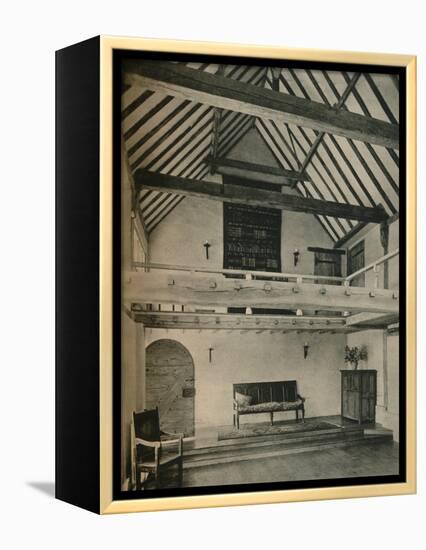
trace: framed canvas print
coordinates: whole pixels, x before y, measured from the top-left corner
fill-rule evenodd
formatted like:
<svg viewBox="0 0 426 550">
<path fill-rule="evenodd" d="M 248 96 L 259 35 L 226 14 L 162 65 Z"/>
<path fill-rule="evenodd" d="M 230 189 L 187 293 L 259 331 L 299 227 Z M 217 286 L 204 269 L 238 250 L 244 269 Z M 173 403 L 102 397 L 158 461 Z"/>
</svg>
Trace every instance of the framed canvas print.
<svg viewBox="0 0 426 550">
<path fill-rule="evenodd" d="M 415 56 L 374 54 L 105 37 L 97 37 L 57 52 L 57 249 L 56 497 L 99 513 L 106 513 L 412 493 L 415 485 Z"/>
</svg>

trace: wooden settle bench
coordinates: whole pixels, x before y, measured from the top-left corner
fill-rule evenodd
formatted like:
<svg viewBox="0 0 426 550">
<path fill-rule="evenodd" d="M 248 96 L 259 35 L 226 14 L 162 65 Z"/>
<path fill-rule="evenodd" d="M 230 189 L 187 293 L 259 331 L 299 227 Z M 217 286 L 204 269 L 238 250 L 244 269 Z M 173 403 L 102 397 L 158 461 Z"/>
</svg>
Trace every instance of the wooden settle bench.
<svg viewBox="0 0 426 550">
<path fill-rule="evenodd" d="M 299 418 L 299 409 L 302 413 L 302 422 L 305 418 L 304 398 L 298 394 L 296 381 L 280 381 L 266 382 L 244 383 L 233 384 L 233 402 L 234 416 L 233 414 L 234 427 L 239 428 L 239 417 L 242 415 L 262 413 L 269 413 L 271 425 L 273 425 L 273 416 L 274 412 L 290 411 L 295 411 L 297 421 Z"/>
</svg>

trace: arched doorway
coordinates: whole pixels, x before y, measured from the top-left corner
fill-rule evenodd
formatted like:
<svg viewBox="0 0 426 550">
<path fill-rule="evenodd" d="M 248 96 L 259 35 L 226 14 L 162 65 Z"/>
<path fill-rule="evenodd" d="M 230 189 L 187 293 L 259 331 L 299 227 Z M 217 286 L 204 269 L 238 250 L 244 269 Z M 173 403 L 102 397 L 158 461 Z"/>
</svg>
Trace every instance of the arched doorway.
<svg viewBox="0 0 426 550">
<path fill-rule="evenodd" d="M 195 394 L 194 377 L 194 366 L 191 354 L 183 345 L 176 341 L 167 339 L 160 339 L 150 344 L 146 350 L 146 409 L 158 407 L 160 418 L 161 429 L 165 431 L 184 433 L 186 437 L 194 435 L 194 398 Z"/>
</svg>

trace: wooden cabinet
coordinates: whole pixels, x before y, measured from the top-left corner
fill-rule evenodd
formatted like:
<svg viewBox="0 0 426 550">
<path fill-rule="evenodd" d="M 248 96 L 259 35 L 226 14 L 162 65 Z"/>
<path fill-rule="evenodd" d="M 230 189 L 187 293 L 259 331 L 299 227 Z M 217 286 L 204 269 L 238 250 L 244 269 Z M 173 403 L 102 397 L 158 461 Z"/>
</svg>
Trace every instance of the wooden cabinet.
<svg viewBox="0 0 426 550">
<path fill-rule="evenodd" d="M 375 413 L 377 386 L 377 370 L 341 370 L 341 414 L 343 417 L 355 420 L 361 423 L 371 423 L 375 422 Z"/>
</svg>

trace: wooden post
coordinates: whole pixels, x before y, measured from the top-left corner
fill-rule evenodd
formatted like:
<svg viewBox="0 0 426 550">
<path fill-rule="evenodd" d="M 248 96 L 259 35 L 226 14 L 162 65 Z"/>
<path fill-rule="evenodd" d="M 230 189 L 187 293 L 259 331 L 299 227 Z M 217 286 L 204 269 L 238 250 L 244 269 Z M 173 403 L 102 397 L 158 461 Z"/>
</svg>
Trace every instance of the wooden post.
<svg viewBox="0 0 426 550">
<path fill-rule="evenodd" d="M 383 221 L 380 226 L 380 238 L 384 253 L 384 255 L 388 254 L 389 242 L 389 225 L 387 221 Z M 385 289 L 389 288 L 389 263 L 387 260 L 384 264 L 384 287 Z"/>
<path fill-rule="evenodd" d="M 373 269 L 374 273 L 374 288 L 377 289 L 379 288 L 379 282 L 380 266 L 376 265 L 375 265 Z"/>
<path fill-rule="evenodd" d="M 386 412 L 388 409 L 388 371 L 387 348 L 387 331 L 383 329 L 383 405 Z"/>
</svg>

